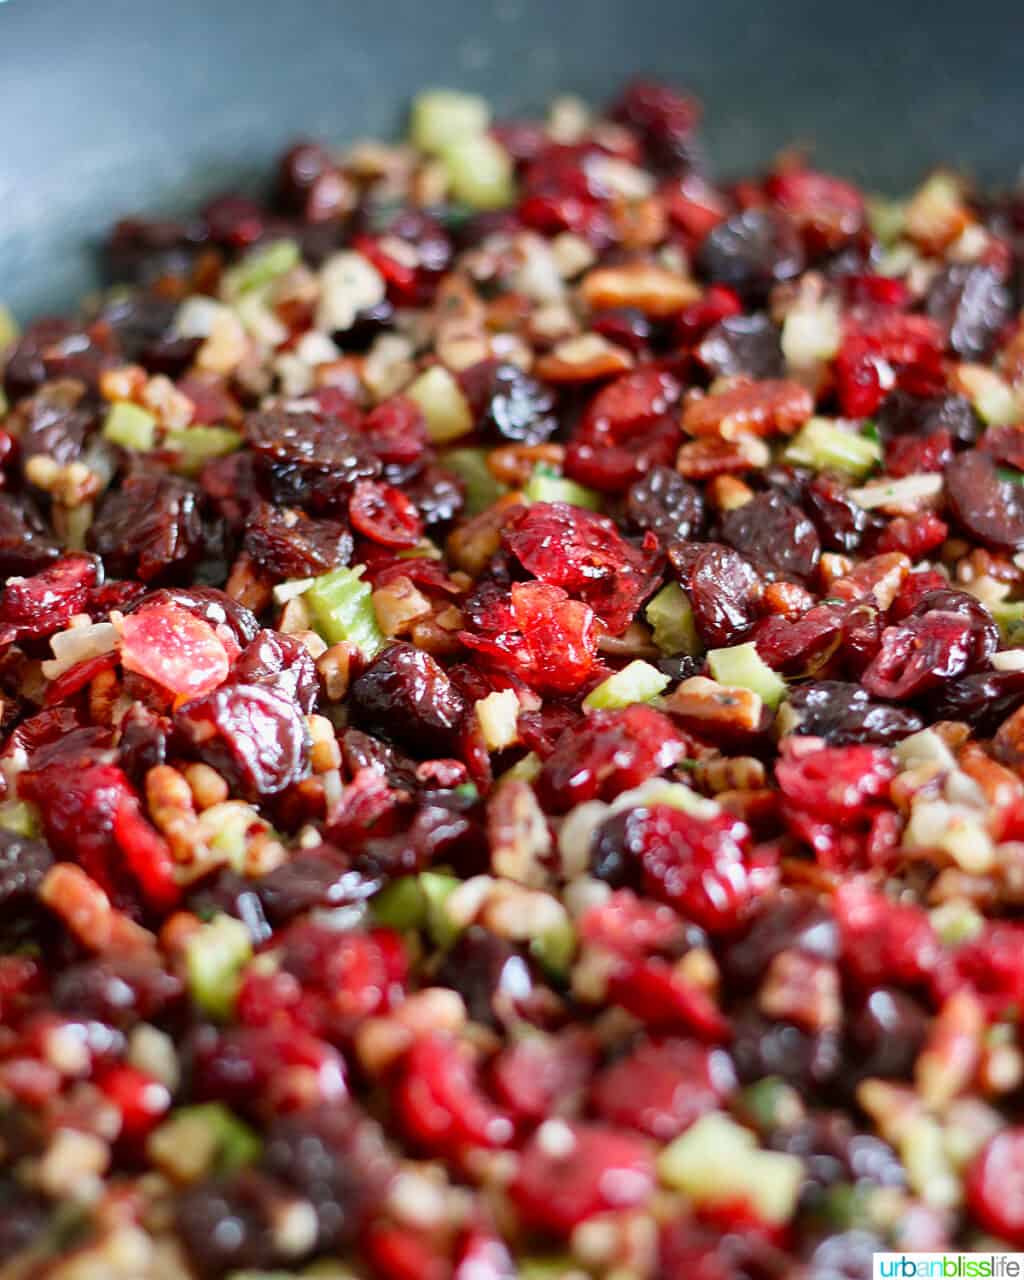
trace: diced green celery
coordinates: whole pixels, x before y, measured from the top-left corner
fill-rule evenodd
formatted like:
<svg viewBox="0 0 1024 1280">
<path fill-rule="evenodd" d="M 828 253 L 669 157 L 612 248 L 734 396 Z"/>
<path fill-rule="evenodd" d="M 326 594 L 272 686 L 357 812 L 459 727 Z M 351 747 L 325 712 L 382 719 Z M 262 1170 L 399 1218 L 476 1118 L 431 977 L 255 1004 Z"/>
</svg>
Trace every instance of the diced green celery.
<svg viewBox="0 0 1024 1280">
<path fill-rule="evenodd" d="M 787 694 L 787 683 L 761 659 L 753 641 L 735 646 L 708 651 L 707 657 L 708 665 L 715 680 L 724 685 L 749 689 L 758 694 L 767 707 L 774 709 Z"/>
<path fill-rule="evenodd" d="M 785 449 L 784 457 L 787 462 L 812 467 L 817 470 L 838 470 L 859 478 L 866 475 L 881 461 L 882 451 L 878 441 L 823 418 L 811 418 Z"/>
<path fill-rule="evenodd" d="M 648 604 L 645 612 L 647 620 L 652 628 L 654 641 L 663 654 L 670 655 L 684 654 L 690 656 L 698 655 L 702 648 L 689 598 L 680 586 L 673 582 L 664 587 Z"/>
<path fill-rule="evenodd" d="M 452 374 L 441 365 L 433 365 L 418 376 L 410 386 L 406 388 L 404 394 L 415 401 L 423 411 L 428 435 L 434 443 L 443 444 L 472 432 L 474 424 L 469 404 Z"/>
<path fill-rule="evenodd" d="M 545 931 L 530 941 L 530 952 L 548 972 L 558 977 L 564 977 L 568 974 L 576 949 L 576 930 L 567 915 L 565 919 L 560 925 Z"/>
<path fill-rule="evenodd" d="M 763 1134 L 790 1128 L 802 1119 L 804 1110 L 799 1094 L 794 1088 L 779 1077 L 771 1076 L 757 1081 L 743 1090 L 737 1101 L 737 1113 Z"/>
<path fill-rule="evenodd" d="M 426 917 L 427 903 L 419 875 L 410 875 L 397 878 L 372 898 L 371 906 L 374 918 L 382 924 L 403 931 L 421 927 Z"/>
<path fill-rule="evenodd" d="M 0 829 L 11 832 L 16 835 L 34 838 L 39 834 L 39 825 L 35 810 L 24 801 L 16 800 L 11 800 L 0 804 Z"/>
<path fill-rule="evenodd" d="M 541 1257 L 519 1259 L 517 1273 L 521 1280 L 566 1280 L 566 1277 L 584 1274 L 570 1255 L 560 1255 L 556 1257 L 540 1258 Z"/>
<path fill-rule="evenodd" d="M 494 138 L 486 134 L 463 137 L 443 148 L 440 157 L 448 176 L 451 192 L 455 198 L 477 209 L 492 209 L 502 207 L 512 202 L 514 192 L 512 159 L 506 149 Z"/>
<path fill-rule="evenodd" d="M 440 152 L 455 142 L 484 134 L 490 123 L 490 109 L 485 99 L 479 96 L 453 90 L 440 89 L 423 91 L 412 102 L 410 129 L 411 140 L 418 149 L 432 153 Z"/>
<path fill-rule="evenodd" d="M 906 219 L 906 202 L 896 201 L 880 196 L 872 196 L 867 199 L 866 208 L 869 225 L 873 233 L 883 245 L 889 246 L 895 243 L 903 233 Z"/>
<path fill-rule="evenodd" d="M 284 275 L 302 260 L 298 243 L 291 239 L 281 239 L 269 245 L 250 252 L 235 266 L 225 272 L 222 283 L 223 296 L 230 299 L 267 285 L 280 276 Z"/>
<path fill-rule="evenodd" d="M 0 419 L 7 414 L 9 406 L 7 399 L 2 388 L 0 388 Z"/>
<path fill-rule="evenodd" d="M 432 940 L 439 948 L 446 949 L 454 943 L 462 931 L 461 927 L 452 920 L 446 908 L 447 900 L 453 891 L 462 883 L 457 877 L 439 872 L 422 872 L 419 876 L 420 885 L 426 900 L 426 926 Z"/>
<path fill-rule="evenodd" d="M 0 301 L 0 352 L 16 340 L 19 335 L 19 328 L 10 309 Z"/>
<path fill-rule="evenodd" d="M 868 1230 L 874 1225 L 871 1204 L 876 1194 L 876 1187 L 839 1181 L 826 1190 L 820 1204 L 820 1214 L 830 1228 L 838 1232 L 861 1229 Z"/>
<path fill-rule="evenodd" d="M 502 778 L 512 778 L 530 783 L 536 780 L 542 770 L 542 762 L 539 756 L 534 752 L 529 752 L 502 774 Z"/>
<path fill-rule="evenodd" d="M 602 500 L 600 494 L 560 475 L 549 464 L 537 463 L 523 491 L 529 502 L 561 502 L 591 510 L 600 510 Z"/>
<path fill-rule="evenodd" d="M 989 608 L 1007 644 L 1019 643 L 1024 637 L 1024 601 L 1002 601 L 991 604 Z"/>
<path fill-rule="evenodd" d="M 669 682 L 669 677 L 648 662 L 636 659 L 597 686 L 584 698 L 583 707 L 590 709 L 608 709 L 625 707 L 634 703 L 648 702 L 662 692 Z"/>
<path fill-rule="evenodd" d="M 262 1153 L 262 1142 L 255 1132 L 222 1102 L 212 1102 L 176 1108 L 167 1119 L 151 1136 L 150 1140 L 166 1147 L 173 1145 L 189 1147 L 200 1144 L 210 1152 L 213 1171 L 219 1174 L 229 1173 L 256 1162 Z"/>
<path fill-rule="evenodd" d="M 658 1171 L 662 1181 L 674 1189 L 681 1191 L 697 1205 L 747 1200 L 766 1223 L 786 1222 L 793 1213 L 805 1173 L 803 1162 L 795 1155 L 759 1149 L 752 1133 L 722 1113 L 711 1112 L 705 1115 L 660 1153 Z"/>
<path fill-rule="evenodd" d="M 197 474 L 209 460 L 227 455 L 237 450 L 242 444 L 242 434 L 234 429 L 219 426 L 197 425 L 185 429 L 168 431 L 165 438 L 166 447 L 180 455 L 177 469 L 186 474 Z"/>
<path fill-rule="evenodd" d="M 981 933 L 985 925 L 985 921 L 972 904 L 965 899 L 955 899 L 942 904 L 931 911 L 929 915 L 933 927 L 944 945 L 952 947 L 971 941 Z"/>
<path fill-rule="evenodd" d="M 196 931 L 186 942 L 186 968 L 190 993 L 196 1004 L 207 1014 L 216 1018 L 227 1018 L 233 1009 L 242 970 L 252 956 L 251 938 L 245 924 L 231 916 L 220 914 Z"/>
<path fill-rule="evenodd" d="M 115 401 L 107 412 L 103 427 L 102 433 L 106 439 L 115 444 L 136 450 L 145 451 L 152 449 L 155 441 L 156 421 L 154 415 L 142 407 L 128 401 Z"/>
<path fill-rule="evenodd" d="M 440 461 L 443 466 L 457 475 L 464 482 L 466 493 L 466 511 L 468 515 L 475 515 L 487 509 L 509 490 L 498 481 L 487 466 L 487 451 L 483 449 L 463 448 L 448 451 L 441 455 Z"/>
<path fill-rule="evenodd" d="M 360 580 L 365 566 L 358 565 L 352 568 L 342 567 L 315 578 L 303 597 L 312 610 L 315 627 L 330 646 L 345 640 L 354 643 L 368 659 L 374 657 L 384 642 L 372 605 L 372 590 L 370 584 Z"/>
<path fill-rule="evenodd" d="M 475 802 L 480 799 L 480 793 L 476 784 L 470 781 L 468 781 L 458 785 L 452 789 L 452 794 L 471 802 Z"/>
</svg>

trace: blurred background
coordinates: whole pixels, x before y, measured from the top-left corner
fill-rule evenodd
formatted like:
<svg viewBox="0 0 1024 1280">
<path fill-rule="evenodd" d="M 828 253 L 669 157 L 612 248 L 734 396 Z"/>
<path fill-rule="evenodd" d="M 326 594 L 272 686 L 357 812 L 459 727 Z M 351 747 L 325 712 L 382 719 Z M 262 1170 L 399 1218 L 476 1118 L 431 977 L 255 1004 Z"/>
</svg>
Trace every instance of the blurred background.
<svg viewBox="0 0 1024 1280">
<path fill-rule="evenodd" d="M 300 133 L 336 142 L 398 130 L 409 97 L 420 87 L 443 85 L 484 92 L 502 114 L 541 109 L 554 94 L 569 90 L 600 102 L 633 72 L 651 73 L 694 90 L 706 103 L 704 139 L 713 170 L 724 175 L 764 164 L 776 150 L 793 143 L 812 145 L 817 165 L 897 193 L 941 160 L 962 167 L 988 182 L 1010 185 L 1022 162 L 1024 11 L 1018 1 L 870 0 L 839 4 L 826 0 L 473 0 L 380 0 L 373 4 L 328 0 L 44 0 L 0 0 L 0 295 L 22 314 L 67 302 L 95 282 L 92 245 L 119 213 L 182 210 L 228 185 L 256 183 L 283 144 Z"/>
</svg>

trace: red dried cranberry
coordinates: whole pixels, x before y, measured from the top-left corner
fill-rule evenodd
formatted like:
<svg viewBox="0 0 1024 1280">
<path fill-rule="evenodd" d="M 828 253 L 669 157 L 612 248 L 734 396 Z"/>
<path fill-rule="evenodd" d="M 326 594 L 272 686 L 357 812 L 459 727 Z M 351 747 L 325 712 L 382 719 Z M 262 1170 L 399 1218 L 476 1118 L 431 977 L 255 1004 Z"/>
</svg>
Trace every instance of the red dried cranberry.
<svg viewBox="0 0 1024 1280">
<path fill-rule="evenodd" d="M 810 252 L 835 251 L 858 234 L 865 225 L 865 207 L 862 195 L 854 186 L 835 177 L 805 169 L 787 169 L 773 175 L 765 185 L 767 195 L 790 216 L 799 228 Z"/>
<path fill-rule="evenodd" d="M 937 548 L 944 542 L 948 534 L 948 526 L 930 511 L 913 517 L 898 517 L 889 524 L 875 545 L 879 553 L 898 551 L 908 555 L 915 562 Z"/>
<path fill-rule="evenodd" d="M 730 1035 L 729 1022 L 706 991 L 690 983 L 664 961 L 653 959 L 640 962 L 627 962 L 609 976 L 607 995 L 608 1000 L 621 1006 L 647 1026 L 656 1030 L 684 1032 L 711 1043 L 726 1041 Z"/>
<path fill-rule="evenodd" d="M 199 1100 L 219 1100 L 248 1114 L 292 1110 L 322 1102 L 340 1104 L 347 1096 L 344 1058 L 335 1048 L 289 1023 L 264 1026 L 198 1027 L 186 1048 L 185 1057 L 191 1068 L 192 1091 Z M 298 1082 L 290 1081 L 289 1076 L 299 1076 Z"/>
<path fill-rule="evenodd" d="M 84 611 L 91 589 L 98 580 L 98 566 L 94 557 L 72 554 L 29 578 L 9 578 L 0 598 L 0 635 L 9 639 L 38 638 L 47 636 L 66 627 L 73 616 Z"/>
<path fill-rule="evenodd" d="M 510 1188 L 512 1199 L 529 1225 L 565 1238 L 578 1224 L 599 1213 L 630 1208 L 644 1202 L 653 1191 L 655 1180 L 651 1150 L 645 1140 L 603 1126 L 574 1124 L 565 1130 L 565 1150 L 550 1145 L 543 1127 L 524 1148 L 517 1177 Z"/>
<path fill-rule="evenodd" d="M 702 820 L 665 804 L 632 810 L 624 832 L 626 855 L 640 863 L 646 892 L 711 932 L 725 932 L 735 927 L 747 907 L 754 885 L 744 858 L 749 849 L 750 833 L 744 823 L 725 815 Z"/>
<path fill-rule="evenodd" d="M 463 370 L 459 376 L 460 385 L 469 403 L 478 430 L 486 440 L 497 444 L 506 441 L 533 445 L 547 440 L 557 428 L 556 398 L 553 392 L 515 365 L 491 359 L 475 364 Z"/>
<path fill-rule="evenodd" d="M 672 173 L 688 169 L 694 160 L 693 138 L 700 116 L 700 105 L 695 99 L 659 82 L 646 79 L 637 79 L 630 82 L 609 110 L 609 117 L 637 132 L 643 144 L 648 161 L 654 169 Z"/>
<path fill-rule="evenodd" d="M 545 582 L 582 598 L 616 635 L 625 629 L 645 597 L 652 592 L 656 584 L 657 551 L 647 546 L 640 550 L 625 541 L 610 519 L 567 504 L 538 502 L 525 509 L 503 536 L 504 543 L 526 570 Z"/>
<path fill-rule="evenodd" d="M 641 352 L 651 340 L 653 329 L 651 322 L 643 312 L 633 307 L 608 308 L 593 313 L 590 320 L 590 329 L 614 344 L 636 353 Z"/>
<path fill-rule="evenodd" d="M 685 755 L 684 740 L 667 716 L 643 704 L 636 704 L 622 709 L 595 712 L 564 732 L 546 761 L 537 782 L 538 795 L 545 808 L 554 813 L 564 812 L 580 803 L 597 798 L 609 799 L 668 769 Z"/>
<path fill-rule="evenodd" d="M 966 1174 L 965 1189 L 969 1208 L 984 1229 L 1015 1247 L 1024 1246 L 1024 1127 L 1010 1127 L 994 1135 L 971 1164 Z"/>
<path fill-rule="evenodd" d="M 298 708 L 286 695 L 264 685 L 239 683 L 224 686 L 177 709 L 174 719 L 175 730 L 200 758 L 225 774 L 247 795 L 254 798 L 276 794 L 304 776 L 308 769 L 309 740 L 305 722 Z"/>
<path fill-rule="evenodd" d="M 1015 551 L 1024 547 L 1024 489 L 1012 481 L 1001 477 L 991 456 L 980 450 L 969 450 L 955 457 L 945 470 L 946 496 L 955 519 L 968 535 L 986 546 L 999 550 Z"/>
<path fill-rule="evenodd" d="M 410 468 L 420 461 L 427 448 L 428 440 L 423 413 L 416 402 L 405 396 L 395 396 L 384 401 L 368 414 L 362 425 L 362 433 L 368 445 L 387 468 Z"/>
<path fill-rule="evenodd" d="M 508 1145 L 515 1133 L 511 1120 L 485 1097 L 480 1088 L 474 1063 L 455 1039 L 441 1033 L 432 1033 L 417 1040 L 405 1059 L 401 1078 L 396 1086 L 394 1102 L 403 1127 L 413 1141 L 430 1151 L 439 1154 L 455 1154 L 464 1146 L 502 1147 Z"/>
<path fill-rule="evenodd" d="M 365 480 L 356 484 L 348 503 L 349 517 L 355 530 L 377 544 L 391 548 L 400 548 L 414 546 L 423 533 L 423 525 L 414 505 L 400 489 L 380 482 Z"/>
<path fill-rule="evenodd" d="M 243 648 L 256 636 L 260 629 L 259 623 L 252 611 L 217 588 L 196 586 L 184 588 L 166 588 L 151 592 L 132 605 L 130 611 L 172 605 L 185 609 L 210 624 L 229 648 L 229 652 Z"/>
<path fill-rule="evenodd" d="M 552 1114 L 560 1104 L 574 1097 L 583 1087 L 592 1073 L 596 1051 L 594 1038 L 582 1028 L 570 1028 L 554 1036 L 530 1035 L 504 1047 L 494 1060 L 491 1069 L 491 1083 L 500 1102 L 517 1120 L 540 1122 Z"/>
<path fill-rule="evenodd" d="M 670 1038 L 658 1041 L 644 1040 L 630 1053 L 602 1071 L 595 1079 L 591 1095 L 593 1104 L 601 1117 L 613 1125 L 637 1130 L 661 1142 L 670 1141 L 688 1128 L 704 1113 L 718 1108 L 736 1086 L 731 1060 L 724 1051 L 686 1040 Z"/>
<path fill-rule="evenodd" d="M 941 956 L 941 946 L 926 912 L 916 905 L 895 903 L 857 881 L 850 881 L 840 887 L 834 898 L 835 912 L 841 935 L 844 961 L 852 976 L 867 988 L 884 984 L 913 985 L 928 981 L 936 970 Z"/>
<path fill-rule="evenodd" d="M 782 215 L 771 210 L 754 208 L 732 216 L 714 227 L 702 242 L 697 259 L 698 268 L 706 280 L 732 288 L 750 303 L 763 303 L 775 285 L 796 278 L 804 268 L 804 256 L 799 239 L 791 222 Z"/>
<path fill-rule="evenodd" d="M 843 822 L 863 814 L 868 807 L 887 797 L 890 784 L 896 774 L 896 766 L 889 753 L 877 747 L 863 746 L 827 747 L 811 751 L 791 746 L 788 740 L 783 742 L 783 757 L 776 766 L 776 780 L 786 800 L 796 808 L 827 821 Z"/>
<path fill-rule="evenodd" d="M 407 643 L 396 643 L 386 648 L 353 683 L 350 693 L 353 715 L 362 726 L 404 746 L 417 756 L 450 754 L 465 711 L 464 701 L 444 671 L 430 655 Z"/>
<path fill-rule="evenodd" d="M 901 477 L 922 473 L 935 473 L 943 471 L 954 455 L 952 438 L 948 432 L 941 430 L 926 435 L 899 437 L 888 441 L 885 446 L 884 468 L 889 475 Z"/>
<path fill-rule="evenodd" d="M 971 621 L 961 615 L 945 611 L 909 618 L 897 626 L 886 628 L 882 635 L 881 649 L 862 676 L 863 684 L 872 693 L 883 698 L 898 700 L 914 697 L 941 683 L 968 673 L 974 664 L 975 641 Z"/>
<path fill-rule="evenodd" d="M 291 579 L 315 576 L 349 562 L 352 552 L 352 537 L 344 525 L 332 519 L 312 519 L 299 509 L 278 507 L 262 502 L 248 517 L 243 544 L 246 551 L 259 566 L 276 579 Z"/>
</svg>

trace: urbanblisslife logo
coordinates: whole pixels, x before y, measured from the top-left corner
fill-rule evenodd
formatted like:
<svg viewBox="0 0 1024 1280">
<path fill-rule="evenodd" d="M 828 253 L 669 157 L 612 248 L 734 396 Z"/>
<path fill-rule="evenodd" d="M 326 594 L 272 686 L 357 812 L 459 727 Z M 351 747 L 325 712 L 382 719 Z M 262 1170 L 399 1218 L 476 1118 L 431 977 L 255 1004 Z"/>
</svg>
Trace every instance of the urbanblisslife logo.
<svg viewBox="0 0 1024 1280">
<path fill-rule="evenodd" d="M 953 1280 L 969 1280 L 973 1278 L 1024 1278 L 1024 1253 L 875 1253 L 873 1261 L 873 1280 L 915 1280 L 919 1278 L 939 1278 Z"/>
</svg>

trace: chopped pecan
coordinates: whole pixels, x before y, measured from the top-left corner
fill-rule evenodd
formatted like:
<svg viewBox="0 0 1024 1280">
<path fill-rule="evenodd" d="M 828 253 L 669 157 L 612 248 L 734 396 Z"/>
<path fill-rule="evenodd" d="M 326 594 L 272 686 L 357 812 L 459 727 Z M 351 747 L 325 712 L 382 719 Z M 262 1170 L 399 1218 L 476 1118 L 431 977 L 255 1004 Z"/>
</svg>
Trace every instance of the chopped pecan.
<svg viewBox="0 0 1024 1280">
<path fill-rule="evenodd" d="M 762 437 L 780 434 L 790 434 L 800 427 L 813 414 L 814 402 L 811 393 L 799 383 L 789 380 L 764 380 L 730 388 L 717 394 L 691 399 L 685 406 L 682 417 L 682 428 L 691 436 L 734 440 L 741 435 L 752 434 Z"/>
</svg>

